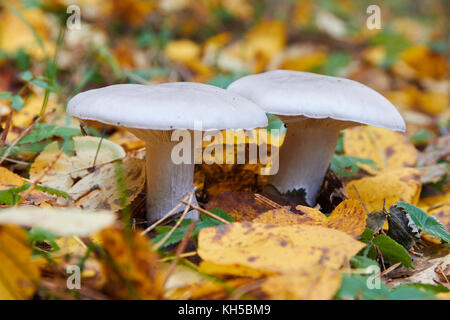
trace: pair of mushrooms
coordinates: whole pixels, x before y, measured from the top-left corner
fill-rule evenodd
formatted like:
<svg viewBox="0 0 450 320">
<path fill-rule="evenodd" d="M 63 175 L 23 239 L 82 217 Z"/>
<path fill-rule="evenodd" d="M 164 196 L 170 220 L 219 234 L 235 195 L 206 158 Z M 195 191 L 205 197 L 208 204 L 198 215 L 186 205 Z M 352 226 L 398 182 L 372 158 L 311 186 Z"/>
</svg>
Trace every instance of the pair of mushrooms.
<svg viewBox="0 0 450 320">
<path fill-rule="evenodd" d="M 244 77 L 233 82 L 226 90 L 206 84 L 182 82 L 151 85 L 123 84 L 91 90 L 78 94 L 69 101 L 67 112 L 80 119 L 99 121 L 103 123 L 125 127 L 146 143 L 147 183 L 147 215 L 150 222 L 159 219 L 177 205 L 178 201 L 193 189 L 194 158 L 194 143 L 190 142 L 192 150 L 189 163 L 175 164 L 171 157 L 174 146 L 180 141 L 170 141 L 174 129 L 187 130 L 192 138 L 196 123 L 201 122 L 203 131 L 252 129 L 267 126 L 266 112 L 280 116 L 288 125 L 285 141 L 279 152 L 279 172 L 269 178 L 271 183 L 282 193 L 300 189 L 305 189 L 307 203 L 314 206 L 317 194 L 335 149 L 340 129 L 361 124 L 371 125 L 398 131 L 405 131 L 405 123 L 396 108 L 383 96 L 358 82 L 346 79 L 296 71 L 278 70 Z"/>
</svg>

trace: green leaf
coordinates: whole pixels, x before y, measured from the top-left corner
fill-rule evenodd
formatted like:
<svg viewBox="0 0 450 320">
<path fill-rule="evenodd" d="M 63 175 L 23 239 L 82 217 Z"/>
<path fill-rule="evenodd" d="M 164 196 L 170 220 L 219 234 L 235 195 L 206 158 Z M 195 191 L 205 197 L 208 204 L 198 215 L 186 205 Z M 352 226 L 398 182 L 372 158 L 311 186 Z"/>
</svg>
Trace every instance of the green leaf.
<svg viewBox="0 0 450 320">
<path fill-rule="evenodd" d="M 387 286 L 382 282 L 380 282 L 379 290 L 376 288 L 370 289 L 368 285 L 369 282 L 373 282 L 374 280 L 369 279 L 369 276 L 354 275 L 350 275 L 344 274 L 342 278 L 341 288 L 340 288 L 335 297 L 338 299 L 357 299 L 372 300 L 387 299 L 389 295 L 389 290 Z"/>
<path fill-rule="evenodd" d="M 402 265 L 406 267 L 414 268 L 411 257 L 405 248 L 386 235 L 381 234 L 374 238 L 373 242 L 381 251 L 385 259 L 393 263 L 401 262 Z"/>
<path fill-rule="evenodd" d="M 337 52 L 330 55 L 324 64 L 323 68 L 323 72 L 328 75 L 334 76 L 338 76 L 340 74 L 341 70 L 347 67 L 351 61 L 351 57 L 348 53 L 344 52 Z"/>
<path fill-rule="evenodd" d="M 59 197 L 69 198 L 69 194 L 63 191 L 55 189 L 50 187 L 40 186 L 35 186 L 35 189 L 39 190 L 43 192 L 48 193 L 52 195 L 55 195 Z"/>
<path fill-rule="evenodd" d="M 165 242 L 162 247 L 166 247 L 167 246 L 178 242 L 183 239 L 189 227 L 192 222 L 190 219 L 184 219 L 180 224 L 180 225 L 171 235 Z M 223 223 L 205 214 L 201 214 L 201 220 L 197 224 L 194 230 L 191 234 L 191 238 L 197 236 L 200 230 L 204 228 L 220 225 Z M 163 239 L 172 228 L 173 227 L 167 226 L 162 226 L 155 228 L 157 232 L 162 232 L 152 239 L 152 243 L 157 243 Z M 230 214 L 225 211 L 221 209 L 212 209 L 211 212 L 220 217 L 230 222 L 234 222 L 234 218 Z"/>
<path fill-rule="evenodd" d="M 0 92 L 0 100 L 3 99 L 9 100 L 11 103 L 11 105 L 14 109 L 19 110 L 23 108 L 24 102 L 22 97 L 18 95 L 13 95 L 11 92 L 7 91 L 2 91 L 4 92 Z"/>
<path fill-rule="evenodd" d="M 2 204 L 10 206 L 14 206 L 21 198 L 20 193 L 28 189 L 31 185 L 27 184 L 19 187 L 14 187 L 4 190 L 0 191 L 0 204 Z"/>
<path fill-rule="evenodd" d="M 234 217 L 224 210 L 222 209 L 217 208 L 215 209 L 208 210 L 217 216 L 229 222 L 235 222 Z M 214 218 L 202 213 L 201 214 L 201 220 L 212 220 L 216 221 L 220 223 L 220 222 L 215 219 Z"/>
<path fill-rule="evenodd" d="M 446 292 L 440 290 L 443 290 L 437 286 L 429 285 L 425 285 L 417 283 L 418 284 L 407 284 L 396 287 L 391 291 L 388 297 L 389 300 L 419 300 L 432 299 L 436 299 L 435 294 L 441 292 Z M 445 287 L 441 286 L 442 287 L 446 289 Z"/>
<path fill-rule="evenodd" d="M 22 74 L 20 78 L 24 81 L 29 82 L 33 77 L 32 73 L 28 70 L 27 70 L 23 73 Z"/>
<path fill-rule="evenodd" d="M 208 81 L 208 84 L 212 85 L 226 89 L 231 83 L 240 78 L 249 74 L 248 72 L 242 71 L 241 72 L 237 72 L 229 75 L 225 75 L 221 74 L 215 76 L 215 77 Z"/>
<path fill-rule="evenodd" d="M 403 202 L 398 202 L 396 205 L 404 209 L 409 214 L 416 225 L 418 229 L 433 236 L 440 238 L 444 242 L 450 242 L 450 234 L 445 227 L 435 216 L 429 215 L 421 209 L 411 204 Z"/>
<path fill-rule="evenodd" d="M 372 166 L 376 166 L 376 164 L 373 160 L 369 159 L 365 159 L 351 156 L 345 155 L 334 154 L 331 161 L 330 168 L 334 173 L 341 177 L 349 177 L 353 174 L 357 172 L 359 168 L 358 163 L 363 164 L 367 164 Z"/>
<path fill-rule="evenodd" d="M 413 144 L 418 145 L 423 145 L 427 144 L 430 139 L 434 137 L 434 134 L 431 132 L 425 129 L 420 129 L 410 137 L 410 140 Z"/>
<path fill-rule="evenodd" d="M 56 241 L 59 237 L 59 236 L 49 231 L 37 228 L 34 228 L 28 232 L 28 238 L 32 243 L 35 242 L 41 242 L 48 241 L 52 246 L 54 250 L 58 250 L 60 249 Z"/>
<path fill-rule="evenodd" d="M 268 124 L 266 130 L 271 133 L 271 130 L 275 130 L 274 133 L 281 136 L 286 133 L 287 129 L 286 125 L 283 122 L 280 118 L 272 114 L 268 113 L 267 112 Z"/>
<path fill-rule="evenodd" d="M 354 256 L 350 261 L 352 267 L 357 268 L 362 268 L 360 269 L 366 268 L 370 266 L 378 266 L 378 263 L 375 261 L 369 258 L 362 256 Z"/>
<path fill-rule="evenodd" d="M 19 142 L 19 144 L 36 143 L 46 139 L 49 139 L 53 137 L 62 137 L 65 141 L 70 139 L 74 136 L 80 135 L 81 133 L 80 129 L 76 128 L 66 127 L 57 127 L 53 124 L 38 123 L 34 125 L 32 131 L 27 135 L 22 138 Z"/>
</svg>

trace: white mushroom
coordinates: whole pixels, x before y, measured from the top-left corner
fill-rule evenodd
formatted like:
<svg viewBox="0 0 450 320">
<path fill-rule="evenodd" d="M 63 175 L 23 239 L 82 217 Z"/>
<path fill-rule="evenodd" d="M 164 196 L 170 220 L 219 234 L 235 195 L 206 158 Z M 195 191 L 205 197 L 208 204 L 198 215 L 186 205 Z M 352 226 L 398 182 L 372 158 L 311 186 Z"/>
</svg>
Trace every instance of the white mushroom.
<svg viewBox="0 0 450 320">
<path fill-rule="evenodd" d="M 306 190 L 306 201 L 311 205 L 315 205 L 316 197 L 334 152 L 340 130 L 354 125 L 365 124 L 400 131 L 405 131 L 405 123 L 396 108 L 385 98 L 379 93 L 360 83 L 347 79 L 302 72 L 282 70 L 276 70 L 260 74 L 247 76 L 237 80 L 228 86 L 228 90 L 239 94 L 255 102 L 267 112 L 280 116 L 288 126 L 286 137 L 279 154 L 280 160 L 278 173 L 270 178 L 272 184 L 282 193 L 286 193 L 301 189 Z"/>
<path fill-rule="evenodd" d="M 68 105 L 67 112 L 80 119 L 95 120 L 103 123 L 125 127 L 146 143 L 147 183 L 147 211 L 148 219 L 152 221 L 159 219 L 174 207 L 187 194 L 193 190 L 194 156 L 194 142 L 190 141 L 190 155 L 187 162 L 176 164 L 171 157 L 173 148 L 181 141 L 171 141 L 172 132 L 176 129 L 186 130 L 192 140 L 194 135 L 194 129 L 199 130 L 196 125 L 200 124 L 203 131 L 221 130 L 228 129 L 234 130 L 251 129 L 267 126 L 267 118 L 265 112 L 252 102 L 236 94 L 214 86 L 197 83 L 182 82 L 153 85 L 146 85 L 128 84 L 114 85 L 81 93 L 72 98 Z"/>
</svg>

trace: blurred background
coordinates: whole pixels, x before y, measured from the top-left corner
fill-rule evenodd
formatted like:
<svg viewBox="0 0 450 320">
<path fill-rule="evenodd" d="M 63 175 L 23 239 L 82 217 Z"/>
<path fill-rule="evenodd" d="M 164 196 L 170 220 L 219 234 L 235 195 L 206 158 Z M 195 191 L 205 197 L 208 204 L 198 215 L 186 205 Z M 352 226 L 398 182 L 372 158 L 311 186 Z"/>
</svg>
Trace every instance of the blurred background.
<svg viewBox="0 0 450 320">
<path fill-rule="evenodd" d="M 70 97 L 81 91 L 117 83 L 155 83 L 173 81 L 197 81 L 224 87 L 243 75 L 275 69 L 289 69 L 346 77 L 362 82 L 383 94 L 398 107 L 407 123 L 407 134 L 419 150 L 433 137 L 448 134 L 450 113 L 448 106 L 449 84 L 448 73 L 449 1 L 412 1 L 411 0 L 375 1 L 380 12 L 368 10 L 373 1 L 327 0 L 313 1 L 230 0 L 0 0 L 0 123 L 5 123 L 12 109 L 12 125 L 6 139 L 11 142 L 40 115 L 46 115 L 45 122 L 75 128 L 79 128 L 79 123 L 65 114 L 65 105 Z M 130 151 L 142 148 L 144 144 L 125 131 L 108 128 L 108 137 Z M 22 145 L 11 153 L 26 160 L 39 152 L 48 141 L 43 144 Z M 99 135 L 100 127 L 92 123 L 91 133 Z M 368 28 L 378 22 L 380 28 Z"/>
</svg>

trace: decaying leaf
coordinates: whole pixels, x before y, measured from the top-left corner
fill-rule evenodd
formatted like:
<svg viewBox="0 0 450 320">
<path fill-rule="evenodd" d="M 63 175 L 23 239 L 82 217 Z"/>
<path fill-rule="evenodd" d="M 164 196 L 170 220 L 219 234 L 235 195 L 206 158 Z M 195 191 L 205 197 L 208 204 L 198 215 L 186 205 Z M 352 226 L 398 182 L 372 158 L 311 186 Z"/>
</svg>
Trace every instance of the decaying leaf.
<svg viewBox="0 0 450 320">
<path fill-rule="evenodd" d="M 0 167 L 0 184 L 9 185 L 20 186 L 26 183 L 26 181 L 20 176 L 14 173 L 3 167 Z"/>
<path fill-rule="evenodd" d="M 201 229 L 199 236 L 199 244 L 198 253 L 203 260 L 226 266 L 239 265 L 270 273 L 285 273 L 294 272 L 304 267 L 310 267 L 322 261 L 325 266 L 332 268 L 339 268 L 362 248 L 364 244 L 355 240 L 348 235 L 340 231 L 318 226 L 300 225 L 276 226 L 257 223 L 241 222 L 211 228 Z"/>
<path fill-rule="evenodd" d="M 32 251 L 25 233 L 20 227 L 12 226 L 0 225 L 0 300 L 30 299 L 33 295 L 38 286 L 40 275 L 38 265 L 34 263 L 31 257 Z"/>
<path fill-rule="evenodd" d="M 368 177 L 349 182 L 346 187 L 347 192 L 350 199 L 359 200 L 360 197 L 369 212 L 378 211 L 382 211 L 384 200 L 386 208 L 395 204 L 399 201 L 403 201 L 415 204 L 418 202 L 421 189 L 421 175 L 419 170 L 408 168 L 385 172 L 374 177 Z"/>
<path fill-rule="evenodd" d="M 0 224 L 6 224 L 17 225 L 27 227 L 33 227 L 45 230 L 61 236 L 79 235 L 84 237 L 94 233 L 113 224 L 116 218 L 114 213 L 106 211 L 91 211 L 76 209 L 52 208 L 22 207 L 17 208 L 5 209 L 0 212 Z"/>
<path fill-rule="evenodd" d="M 122 207 L 118 185 L 118 178 L 122 169 L 126 180 L 126 188 L 128 200 L 132 201 L 142 189 L 145 183 L 145 161 L 128 157 L 120 163 L 114 160 L 125 158 L 125 153 L 120 146 L 110 141 L 92 137 L 74 137 L 75 155 L 71 157 L 63 153 L 40 182 L 44 185 L 67 192 L 75 200 L 75 204 L 86 209 L 107 209 L 115 211 Z M 56 142 L 47 146 L 34 162 L 30 170 L 30 176 L 32 180 L 39 178 L 43 171 L 55 158 L 60 151 Z"/>
<path fill-rule="evenodd" d="M 354 237 L 357 237 L 361 235 L 365 229 L 366 225 L 367 213 L 359 200 L 345 200 L 336 207 L 330 215 L 327 220 L 327 227 L 339 230 L 344 232 Z"/>
<path fill-rule="evenodd" d="M 253 220 L 253 222 L 267 224 L 271 225 L 284 226 L 296 224 L 319 225 L 325 225 L 327 220 L 325 215 L 324 215 L 319 211 L 315 209 L 309 208 L 311 210 L 305 210 L 303 215 L 294 213 L 290 211 L 289 207 L 282 207 L 282 208 L 271 210 L 261 214 Z"/>
<path fill-rule="evenodd" d="M 341 282 L 341 272 L 336 270 L 326 268 L 321 266 L 318 266 L 313 268 L 303 269 L 293 274 L 273 276 L 264 281 L 261 287 L 261 291 L 267 296 L 267 299 L 276 300 L 325 300 L 332 299 L 335 293 L 339 289 Z"/>
<path fill-rule="evenodd" d="M 253 222 L 276 225 L 280 226 L 298 224 L 317 225 L 342 231 L 354 237 L 360 236 L 365 229 L 367 214 L 358 200 L 343 200 L 333 211 L 328 218 L 318 210 L 304 206 L 297 206 L 297 209 L 303 214 L 297 214 L 290 211 L 288 206 L 278 209 L 271 210 L 259 215 Z"/>
<path fill-rule="evenodd" d="M 375 127 L 365 126 L 363 127 L 358 127 L 346 130 L 344 136 L 344 149 L 346 154 L 357 157 L 374 160 L 378 168 L 374 168 L 368 165 L 361 164 L 360 167 L 370 173 L 376 174 L 382 171 L 390 170 L 408 167 L 414 167 L 417 161 L 418 153 L 413 144 L 409 142 L 406 136 L 400 133 L 385 129 Z"/>
<path fill-rule="evenodd" d="M 228 192 L 224 192 L 218 195 L 211 199 L 211 201 L 207 203 L 206 208 L 209 210 L 218 208 L 224 210 L 233 216 L 236 222 L 247 221 L 252 221 L 261 214 L 271 209 L 270 207 L 266 205 L 255 200 L 255 194 L 250 192 L 236 191 L 230 191 Z"/>
<path fill-rule="evenodd" d="M 104 290 L 117 299 L 158 299 L 162 294 L 162 287 L 163 281 L 162 274 L 158 271 L 157 264 L 158 255 L 151 248 L 149 241 L 144 237 L 138 234 L 127 234 L 122 230 L 115 228 L 108 228 L 103 230 L 99 233 L 100 241 L 107 256 L 102 261 L 102 266 L 107 279 Z"/>
</svg>

